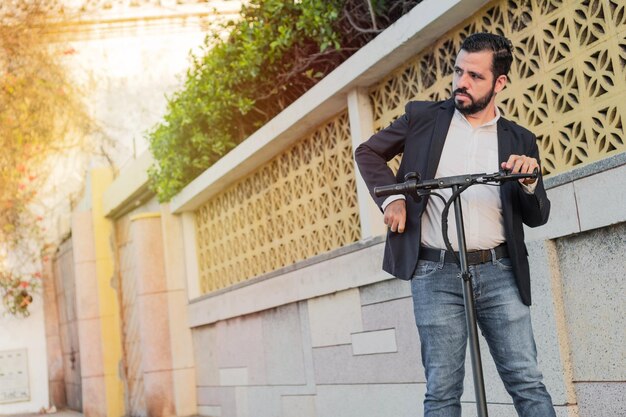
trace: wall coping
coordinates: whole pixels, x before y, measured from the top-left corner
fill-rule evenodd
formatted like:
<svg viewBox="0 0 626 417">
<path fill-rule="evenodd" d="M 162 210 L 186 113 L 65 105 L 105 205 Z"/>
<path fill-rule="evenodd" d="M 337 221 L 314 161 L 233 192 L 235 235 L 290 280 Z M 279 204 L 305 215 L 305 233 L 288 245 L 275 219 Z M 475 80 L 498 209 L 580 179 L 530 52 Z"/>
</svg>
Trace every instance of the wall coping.
<svg viewBox="0 0 626 417">
<path fill-rule="evenodd" d="M 150 152 L 146 151 L 131 163 L 126 165 L 115 179 L 103 194 L 103 206 L 105 217 L 115 219 L 132 210 L 144 204 L 154 196 L 154 192 L 149 187 L 148 168 L 153 164 L 154 160 Z"/>
<path fill-rule="evenodd" d="M 257 284 L 264 281 L 289 273 L 293 272 L 343 256 L 386 242 L 386 235 L 381 235 L 367 239 L 358 241 L 353 243 L 294 263 L 252 278 L 247 280 L 193 299 L 189 303 L 197 303 L 210 298 L 218 297 L 223 294 L 236 291 L 241 288 Z"/>
<path fill-rule="evenodd" d="M 545 178 L 544 185 L 547 190 L 593 175 L 619 167 L 626 164 L 626 151 L 591 163 L 576 167 L 568 171 Z"/>
<path fill-rule="evenodd" d="M 379 236 L 352 244 L 282 268 L 219 291 L 199 297 L 190 301 L 188 307 L 189 327 L 193 328 L 244 315 L 255 313 L 280 306 L 375 283 L 395 278 L 381 269 L 385 236 Z"/>
</svg>

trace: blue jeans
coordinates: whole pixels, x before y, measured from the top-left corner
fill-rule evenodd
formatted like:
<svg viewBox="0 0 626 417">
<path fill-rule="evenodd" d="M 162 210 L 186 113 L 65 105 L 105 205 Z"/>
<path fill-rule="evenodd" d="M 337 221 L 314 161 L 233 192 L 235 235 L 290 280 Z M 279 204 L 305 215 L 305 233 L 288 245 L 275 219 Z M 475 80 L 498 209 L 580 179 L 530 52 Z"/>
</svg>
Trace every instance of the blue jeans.
<svg viewBox="0 0 626 417">
<path fill-rule="evenodd" d="M 519 417 L 554 417 L 555 413 L 550 396 L 542 382 L 542 375 L 538 368 L 536 357 L 536 348 L 532 331 L 529 307 L 523 304 L 518 293 L 509 258 L 498 260 L 470 267 L 478 326 L 486 340 L 500 376 L 513 401 Z M 427 389 L 424 405 L 424 417 L 461 417 L 460 397 L 463 391 L 464 367 L 467 339 L 462 283 L 457 264 L 420 260 L 411 283 L 415 317 L 421 343 L 422 361 L 426 372 Z"/>
</svg>

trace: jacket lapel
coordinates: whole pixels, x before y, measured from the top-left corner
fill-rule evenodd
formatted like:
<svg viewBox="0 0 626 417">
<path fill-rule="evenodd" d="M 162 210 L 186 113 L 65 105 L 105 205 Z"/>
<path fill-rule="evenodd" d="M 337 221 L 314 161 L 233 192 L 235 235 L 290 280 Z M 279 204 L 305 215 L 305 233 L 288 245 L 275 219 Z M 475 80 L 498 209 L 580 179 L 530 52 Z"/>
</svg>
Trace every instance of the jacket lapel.
<svg viewBox="0 0 626 417">
<path fill-rule="evenodd" d="M 513 143 L 515 138 L 507 123 L 506 124 L 502 118 L 500 118 L 497 124 L 498 154 L 499 164 L 498 162 L 498 167 L 493 167 L 497 170 L 500 170 L 501 163 L 507 161 L 513 152 Z M 512 182 L 508 182 L 500 185 L 500 194 L 502 205 L 502 209 L 506 238 L 508 242 L 512 237 L 512 214 L 511 199 L 509 196 L 516 184 Z"/>
<path fill-rule="evenodd" d="M 512 153 L 512 143 L 514 138 L 508 126 L 504 122 L 502 118 L 499 118 L 497 125 L 498 152 L 499 165 L 495 168 L 499 170 L 502 162 L 506 162 Z"/>
<path fill-rule="evenodd" d="M 423 179 L 433 179 L 436 173 L 449 128 L 454 112 L 453 100 L 447 100 L 441 104 L 440 110 L 437 113 L 431 141 L 430 150 L 429 150 L 427 166 Z"/>
</svg>

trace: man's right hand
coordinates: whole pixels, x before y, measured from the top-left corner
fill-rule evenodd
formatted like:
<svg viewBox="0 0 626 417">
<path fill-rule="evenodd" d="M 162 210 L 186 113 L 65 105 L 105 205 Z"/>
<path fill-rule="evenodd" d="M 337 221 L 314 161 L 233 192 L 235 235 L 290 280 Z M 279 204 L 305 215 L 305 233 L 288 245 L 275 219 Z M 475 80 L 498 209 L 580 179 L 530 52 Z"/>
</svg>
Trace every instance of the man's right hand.
<svg viewBox="0 0 626 417">
<path fill-rule="evenodd" d="M 384 211 L 384 222 L 387 227 L 389 227 L 392 232 L 403 233 L 405 229 L 406 219 L 406 203 L 404 199 L 400 199 L 394 201 L 387 205 Z"/>
</svg>

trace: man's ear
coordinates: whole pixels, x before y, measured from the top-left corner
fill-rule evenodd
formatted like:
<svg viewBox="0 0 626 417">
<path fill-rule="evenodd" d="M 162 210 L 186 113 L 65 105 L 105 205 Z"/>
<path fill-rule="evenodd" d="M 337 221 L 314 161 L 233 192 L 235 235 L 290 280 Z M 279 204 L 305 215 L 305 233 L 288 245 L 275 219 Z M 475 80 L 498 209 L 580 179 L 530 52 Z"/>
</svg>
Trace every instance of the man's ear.
<svg viewBox="0 0 626 417">
<path fill-rule="evenodd" d="M 503 75 L 498 76 L 495 82 L 494 89 L 495 93 L 498 93 L 503 90 L 507 83 L 508 79 L 507 75 L 501 74 Z"/>
</svg>

